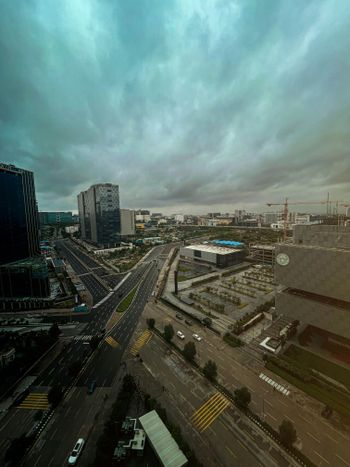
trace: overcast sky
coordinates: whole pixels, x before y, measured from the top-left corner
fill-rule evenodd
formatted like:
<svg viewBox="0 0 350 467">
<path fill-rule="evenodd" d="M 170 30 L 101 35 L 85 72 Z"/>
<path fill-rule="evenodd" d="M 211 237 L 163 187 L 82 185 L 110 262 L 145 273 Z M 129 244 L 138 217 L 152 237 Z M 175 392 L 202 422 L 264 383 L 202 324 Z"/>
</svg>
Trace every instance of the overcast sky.
<svg viewBox="0 0 350 467">
<path fill-rule="evenodd" d="M 350 200 L 350 0 L 178 0 L 2 0 L 0 7 L 0 159 L 34 171 L 39 210 L 77 209 L 76 194 L 94 183 L 109 182 L 119 184 L 122 207 L 143 207 L 165 212 L 188 212 L 231 211 L 236 208 L 264 211 L 266 202 L 281 202 L 286 195 L 293 201 L 324 200 L 329 190 L 333 199 Z"/>
</svg>

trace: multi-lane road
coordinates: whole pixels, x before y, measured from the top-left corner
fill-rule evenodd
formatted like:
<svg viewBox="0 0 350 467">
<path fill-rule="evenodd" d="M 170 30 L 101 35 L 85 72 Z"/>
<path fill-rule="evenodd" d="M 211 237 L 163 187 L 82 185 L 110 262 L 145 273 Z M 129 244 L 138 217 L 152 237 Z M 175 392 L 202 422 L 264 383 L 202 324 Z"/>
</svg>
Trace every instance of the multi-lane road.
<svg viewBox="0 0 350 467">
<path fill-rule="evenodd" d="M 35 407 L 35 401 L 45 397 L 52 386 L 59 385 L 66 389 L 73 388 L 82 397 L 71 399 L 74 403 L 71 409 L 73 415 L 83 405 L 86 398 L 86 386 L 91 379 L 96 381 L 96 395 L 102 390 L 110 387 L 118 374 L 121 358 L 128 345 L 141 313 L 155 285 L 160 268 L 164 260 L 162 256 L 170 247 L 157 247 L 149 254 L 147 258 L 128 274 L 115 290 L 109 291 L 96 277 L 90 269 L 97 267 L 94 260 L 88 261 L 85 254 L 76 249 L 72 250 L 71 246 L 67 241 L 59 242 L 58 249 L 69 262 L 89 290 L 93 297 L 95 305 L 89 314 L 88 321 L 83 330 L 81 335 L 75 337 L 44 371 L 39 374 L 33 382 L 28 397 L 34 400 L 30 410 L 16 407 L 10 409 L 0 423 L 0 446 L 4 452 L 11 439 L 26 433 L 32 428 L 34 422 L 33 415 L 34 410 L 40 410 L 40 403 Z M 54 429 L 58 434 L 56 445 L 57 453 L 53 452 L 51 443 L 42 445 L 42 439 L 34 447 L 30 453 L 26 465 L 36 466 L 61 465 L 64 460 L 61 455 L 66 456 L 74 443 L 77 429 L 84 424 L 75 417 L 71 420 L 67 413 L 58 410 L 54 418 Z M 106 333 L 102 334 L 111 316 L 115 311 L 118 305 L 136 286 L 137 292 L 131 305 L 114 327 Z M 92 355 L 88 343 L 90 338 L 95 335 L 104 335 L 99 347 Z M 80 362 L 83 367 L 77 381 L 70 370 L 73 362 Z M 63 426 L 67 444 L 63 446 L 62 431 L 58 428 Z M 38 461 L 36 450 L 39 445 L 42 460 Z M 78 427 L 73 424 L 78 422 Z"/>
</svg>

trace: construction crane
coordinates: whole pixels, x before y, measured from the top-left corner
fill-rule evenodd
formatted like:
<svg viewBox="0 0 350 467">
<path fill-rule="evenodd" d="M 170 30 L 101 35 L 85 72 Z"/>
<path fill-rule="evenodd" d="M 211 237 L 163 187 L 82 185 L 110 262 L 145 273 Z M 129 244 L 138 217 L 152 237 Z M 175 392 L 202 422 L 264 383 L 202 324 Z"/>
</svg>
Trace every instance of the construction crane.
<svg viewBox="0 0 350 467">
<path fill-rule="evenodd" d="M 308 202 L 304 201 L 288 203 L 288 198 L 285 198 L 285 202 L 283 203 L 266 203 L 268 207 L 275 206 L 284 206 L 283 213 L 284 220 L 283 233 L 283 240 L 285 241 L 287 238 L 287 229 L 288 219 L 289 209 L 289 205 L 300 205 L 323 204 L 327 204 L 328 207 L 329 200 L 325 201 Z"/>
</svg>

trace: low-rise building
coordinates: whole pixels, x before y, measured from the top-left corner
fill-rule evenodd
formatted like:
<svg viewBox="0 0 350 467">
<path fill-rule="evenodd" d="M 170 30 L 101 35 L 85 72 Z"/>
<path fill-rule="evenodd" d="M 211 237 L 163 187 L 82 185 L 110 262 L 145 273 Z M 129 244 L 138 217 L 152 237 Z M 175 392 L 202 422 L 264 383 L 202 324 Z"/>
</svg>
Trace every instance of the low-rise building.
<svg viewBox="0 0 350 467">
<path fill-rule="evenodd" d="M 199 261 L 209 263 L 221 268 L 232 266 L 236 264 L 241 263 L 244 259 L 245 252 L 240 248 L 232 248 L 220 246 L 209 244 L 194 244 L 196 245 L 191 245 L 180 248 L 180 256 L 183 257 L 189 258 L 195 261 Z"/>
<path fill-rule="evenodd" d="M 331 225 L 299 225 L 294 227 L 293 243 L 284 243 L 276 245 L 275 279 L 277 283 L 282 284 L 285 288 L 276 294 L 276 311 L 299 321 L 305 325 L 310 325 L 321 330 L 326 346 L 328 341 L 337 341 L 342 346 L 345 338 L 349 347 L 350 342 L 350 227 Z"/>
</svg>

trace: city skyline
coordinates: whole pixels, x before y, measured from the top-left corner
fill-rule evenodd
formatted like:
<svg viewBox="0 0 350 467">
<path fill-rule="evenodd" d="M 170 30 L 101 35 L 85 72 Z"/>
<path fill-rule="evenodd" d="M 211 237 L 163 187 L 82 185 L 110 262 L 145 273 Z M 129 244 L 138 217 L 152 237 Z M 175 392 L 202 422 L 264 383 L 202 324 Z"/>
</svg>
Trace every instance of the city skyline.
<svg viewBox="0 0 350 467">
<path fill-rule="evenodd" d="M 334 200 L 347 200 L 349 175 L 348 152 L 350 137 L 347 128 L 350 98 L 347 55 L 350 3 L 336 0 L 329 2 L 216 2 L 154 2 L 152 8 L 139 1 L 136 6 L 126 1 L 114 4 L 67 0 L 56 7 L 39 1 L 19 5 L 12 2 L 2 7 L 1 28 L 2 56 L 6 58 L 1 79 L 0 98 L 3 115 L 1 126 L 2 160 L 34 172 L 40 210 L 76 210 L 75 196 L 88 185 L 105 182 L 118 183 L 123 194 L 121 202 L 130 208 L 146 206 L 155 211 L 184 212 L 230 211 L 242 207 L 250 211 L 264 210 L 264 202 L 282 202 L 286 196 L 293 200 L 324 200 L 329 190 Z M 18 34 L 14 42 L 11 26 L 17 24 Z"/>
</svg>

